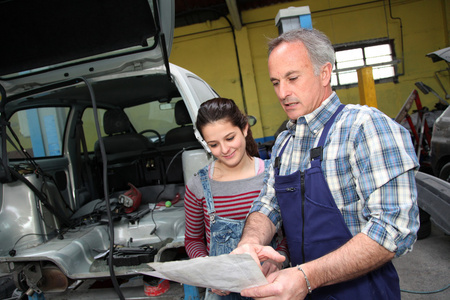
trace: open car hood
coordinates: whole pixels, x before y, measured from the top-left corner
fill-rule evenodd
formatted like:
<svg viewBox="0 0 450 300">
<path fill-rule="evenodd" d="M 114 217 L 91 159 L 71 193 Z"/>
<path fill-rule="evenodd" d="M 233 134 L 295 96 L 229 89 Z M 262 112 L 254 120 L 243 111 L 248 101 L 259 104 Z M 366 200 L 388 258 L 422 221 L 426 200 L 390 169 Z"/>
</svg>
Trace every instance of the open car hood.
<svg viewBox="0 0 450 300">
<path fill-rule="evenodd" d="M 426 56 L 431 58 L 433 62 L 444 60 L 449 63 L 450 63 L 450 47 L 447 47 L 427 54 Z"/>
<path fill-rule="evenodd" d="M 25 90 L 58 81 L 83 76 L 87 78 L 102 75 L 140 70 L 165 64 L 167 65 L 173 38 L 175 5 L 173 0 L 115 0 L 103 1 L 81 0 L 44 0 L 40 1 L 30 0 L 0 0 L 0 18 L 3 24 L 8 24 L 8 34 L 2 37 L 0 73 L 0 80 L 8 95 L 16 94 Z"/>
</svg>

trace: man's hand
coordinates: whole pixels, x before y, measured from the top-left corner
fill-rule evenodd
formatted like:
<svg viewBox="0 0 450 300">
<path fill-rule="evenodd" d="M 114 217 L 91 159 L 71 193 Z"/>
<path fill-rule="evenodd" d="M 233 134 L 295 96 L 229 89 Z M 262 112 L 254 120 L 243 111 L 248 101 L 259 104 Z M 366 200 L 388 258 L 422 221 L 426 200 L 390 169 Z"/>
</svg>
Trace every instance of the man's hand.
<svg viewBox="0 0 450 300">
<path fill-rule="evenodd" d="M 270 274 L 278 271 L 282 269 L 283 265 L 284 264 L 280 262 L 276 262 L 270 259 L 269 259 L 262 263 L 262 271 L 265 277 L 266 277 Z"/>
<path fill-rule="evenodd" d="M 276 272 L 282 268 L 282 264 L 286 257 L 280 254 L 271 247 L 267 246 L 253 245 L 242 245 L 234 250 L 231 254 L 236 254 L 249 253 L 258 264 L 263 273 L 266 277 L 270 274 Z M 220 296 L 225 296 L 231 293 L 228 291 L 213 289 L 211 289 L 211 292 Z M 260 261 L 264 261 L 261 268 Z M 274 257 L 274 259 L 267 258 L 269 257 Z M 251 253 L 255 254 L 253 255 Z"/>
<path fill-rule="evenodd" d="M 267 278 L 269 284 L 262 286 L 241 290 L 241 296 L 250 297 L 256 299 L 284 299 L 288 300 L 295 299 L 304 299 L 308 292 L 304 278 L 300 271 L 295 268 L 289 268 L 270 274 Z"/>
<path fill-rule="evenodd" d="M 302 265 L 307 275 L 313 290 L 319 287 L 338 283 L 356 278 L 378 268 L 393 258 L 394 254 L 383 247 L 362 233 L 359 233 L 341 247 L 334 251 L 326 255 Z M 270 274 L 266 277 L 269 284 L 263 286 L 247 289 L 240 292 L 242 296 L 258 299 L 304 299 L 307 293 L 306 281 L 301 271 L 294 267 Z M 260 246 L 259 252 L 255 251 L 255 255 L 263 257 L 269 257 L 270 251 L 262 248 L 271 248 Z"/>
<path fill-rule="evenodd" d="M 282 263 L 285 259 L 285 257 L 279 253 L 269 246 L 265 246 L 254 244 L 242 244 L 244 245 L 239 245 L 236 249 L 231 252 L 231 254 L 238 254 L 247 253 L 251 255 L 254 260 L 255 260 L 262 270 L 261 263 L 266 261 L 270 259 L 271 260 L 276 263 Z"/>
</svg>

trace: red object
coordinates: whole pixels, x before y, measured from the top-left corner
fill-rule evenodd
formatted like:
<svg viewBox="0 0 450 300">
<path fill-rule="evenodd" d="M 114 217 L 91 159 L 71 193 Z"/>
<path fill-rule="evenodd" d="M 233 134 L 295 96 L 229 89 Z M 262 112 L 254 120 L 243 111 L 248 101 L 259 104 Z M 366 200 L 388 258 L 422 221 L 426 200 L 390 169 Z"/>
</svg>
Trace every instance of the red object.
<svg viewBox="0 0 450 300">
<path fill-rule="evenodd" d="M 419 95 L 417 90 L 413 90 L 410 95 L 405 102 L 403 106 L 395 119 L 396 122 L 401 123 L 405 118 L 409 126 L 414 137 L 413 142 L 415 149 L 418 154 L 418 158 L 420 158 L 420 154 L 424 155 L 425 157 L 429 155 L 429 148 L 431 145 L 431 135 L 429 126 L 427 121 L 424 115 L 424 112 Z M 412 121 L 411 117 L 408 113 L 413 103 L 415 103 L 417 109 L 418 115 L 422 128 L 416 128 Z M 422 134 L 424 139 L 422 141 Z"/>
<path fill-rule="evenodd" d="M 124 208 L 125 213 L 130 213 L 136 210 L 140 205 L 142 199 L 142 195 L 141 193 L 133 184 L 129 183 L 127 184 L 130 186 L 130 190 L 129 190 L 123 194 L 126 196 L 132 199 L 133 200 L 133 204 L 131 206 L 127 207 Z"/>
<path fill-rule="evenodd" d="M 158 296 L 163 294 L 168 291 L 170 286 L 170 282 L 167 280 L 163 279 L 159 279 L 159 281 L 151 280 L 150 282 L 144 281 L 144 292 L 146 296 Z"/>
<path fill-rule="evenodd" d="M 173 205 L 177 203 L 177 201 L 178 203 L 180 199 L 180 195 L 178 192 L 173 199 L 171 201 L 171 205 Z M 161 201 L 156 204 L 156 208 L 165 207 L 166 205 L 166 201 Z"/>
</svg>

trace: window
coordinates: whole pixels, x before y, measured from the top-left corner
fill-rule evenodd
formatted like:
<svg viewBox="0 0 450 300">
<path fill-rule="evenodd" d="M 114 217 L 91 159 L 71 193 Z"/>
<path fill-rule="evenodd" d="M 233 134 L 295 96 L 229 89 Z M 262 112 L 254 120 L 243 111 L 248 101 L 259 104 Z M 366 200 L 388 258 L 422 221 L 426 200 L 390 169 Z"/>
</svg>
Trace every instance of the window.
<svg viewBox="0 0 450 300">
<path fill-rule="evenodd" d="M 58 156 L 62 155 L 62 145 L 64 130 L 70 108 L 60 107 L 47 107 L 45 108 L 40 108 L 24 110 L 16 112 L 9 120 L 11 127 L 18 139 L 20 144 L 13 138 L 14 134 L 8 133 L 11 138 L 7 146 L 8 155 L 10 159 L 21 159 L 25 158 L 19 147 L 23 147 L 32 157 L 39 157 Z"/>
<path fill-rule="evenodd" d="M 160 103 L 157 101 L 150 102 L 145 104 L 124 109 L 129 117 L 132 124 L 137 132 L 141 132 L 155 144 L 164 143 L 165 139 L 165 134 L 171 129 L 178 127 L 175 118 L 175 103 L 178 101 L 184 101 L 180 98 L 174 98 L 168 103 Z M 162 137 L 160 142 L 156 132 Z"/>
<path fill-rule="evenodd" d="M 98 140 L 97 130 L 96 128 L 93 110 L 92 108 L 86 108 L 82 115 L 82 119 L 84 134 L 88 151 L 94 151 L 95 142 Z M 105 109 L 99 108 L 97 110 L 100 131 L 102 136 L 106 136 L 103 127 L 103 117 L 106 111 Z"/>
<path fill-rule="evenodd" d="M 178 127 L 175 118 L 174 106 L 177 101 L 184 101 L 180 98 L 173 98 L 170 103 L 162 103 L 155 101 L 146 103 L 132 107 L 125 108 L 124 110 L 133 128 L 139 133 L 144 132 L 143 134 L 149 138 L 152 142 L 157 143 L 159 139 L 155 131 L 161 136 L 163 143 L 165 134 L 172 128 Z M 93 110 L 92 108 L 87 108 L 84 112 L 82 118 L 85 137 L 88 151 L 94 151 L 96 141 L 98 140 L 94 119 Z M 98 112 L 100 132 L 102 136 L 106 136 L 103 126 L 104 126 L 103 121 L 106 110 L 101 108 L 96 111 Z"/>
<path fill-rule="evenodd" d="M 169 130 L 173 128 L 178 127 L 175 120 L 175 113 L 174 109 L 176 101 L 184 101 L 180 98 L 170 100 L 172 101 L 168 103 L 160 103 L 157 101 L 146 103 L 138 106 L 126 108 L 125 111 L 129 117 L 131 122 L 133 126 L 137 132 L 141 132 L 149 129 L 157 131 L 160 135 L 164 136 Z"/>
<path fill-rule="evenodd" d="M 375 83 L 388 82 L 396 82 L 398 75 L 396 71 L 398 62 L 395 56 L 393 40 L 383 39 L 372 40 L 345 44 L 334 45 L 336 56 L 336 60 L 332 76 L 332 85 L 334 89 L 353 87 L 357 86 L 358 82 L 357 69 L 367 66 L 372 66 Z"/>
</svg>

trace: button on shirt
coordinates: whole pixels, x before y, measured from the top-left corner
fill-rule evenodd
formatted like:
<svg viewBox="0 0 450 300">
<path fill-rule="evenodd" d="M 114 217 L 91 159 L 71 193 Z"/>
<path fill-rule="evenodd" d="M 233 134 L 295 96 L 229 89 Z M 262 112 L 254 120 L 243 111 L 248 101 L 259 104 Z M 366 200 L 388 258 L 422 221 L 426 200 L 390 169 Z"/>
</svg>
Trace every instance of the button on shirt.
<svg viewBox="0 0 450 300">
<path fill-rule="evenodd" d="M 346 105 L 342 112 L 338 115 L 328 135 L 324 146 L 322 168 L 324 175 L 337 206 L 340 210 L 352 235 L 362 232 L 390 251 L 399 256 L 411 250 L 419 227 L 415 173 L 419 166 L 409 132 L 377 109 L 358 105 Z M 272 151 L 272 165 L 269 171 L 269 179 L 258 198 L 254 203 L 249 213 L 258 211 L 268 216 L 277 227 L 281 227 L 281 216 L 274 189 L 274 175 L 273 164 L 278 153 L 284 144 L 288 143 L 281 159 L 280 175 L 288 175 L 298 170 L 303 171 L 310 167 L 310 150 L 316 146 L 325 124 L 341 104 L 337 95 L 333 92 L 315 111 L 294 121 L 290 120 L 287 125 L 287 130 L 282 132 L 278 137 Z"/>
</svg>

